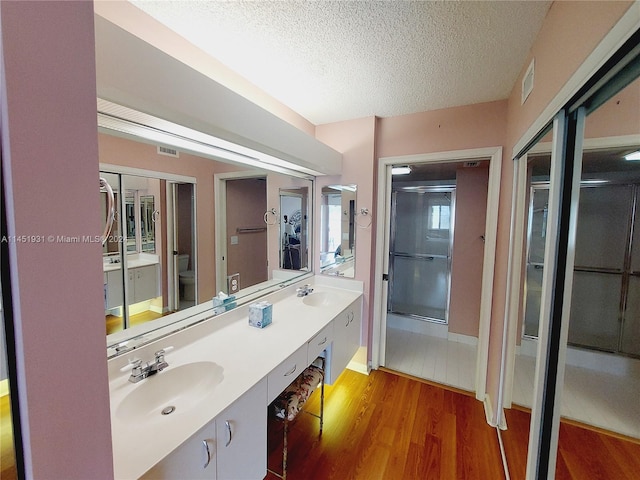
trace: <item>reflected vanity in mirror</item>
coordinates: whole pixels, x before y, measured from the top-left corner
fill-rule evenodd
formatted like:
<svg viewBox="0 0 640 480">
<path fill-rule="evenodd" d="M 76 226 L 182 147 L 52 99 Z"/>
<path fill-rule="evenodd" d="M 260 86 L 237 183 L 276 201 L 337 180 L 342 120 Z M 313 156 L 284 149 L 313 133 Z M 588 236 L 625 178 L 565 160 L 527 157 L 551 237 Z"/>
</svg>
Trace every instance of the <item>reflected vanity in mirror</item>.
<svg viewBox="0 0 640 480">
<path fill-rule="evenodd" d="M 283 168 L 274 171 L 232 161 L 204 151 L 200 143 L 192 148 L 169 148 L 172 137 L 168 135 L 162 144 L 139 135 L 139 128 L 127 133 L 127 125 L 111 126 L 118 120 L 112 117 L 102 126 L 99 118 L 100 175 L 108 181 L 114 192 L 115 213 L 112 232 L 103 248 L 104 291 L 108 357 L 118 355 L 189 325 L 213 317 L 212 298 L 222 291 L 236 295 L 238 305 L 248 302 L 312 274 L 311 242 L 313 175 Z M 282 222 L 285 214 L 292 234 L 283 242 L 285 227 Z M 103 199 L 102 221 L 106 221 L 108 205 L 105 193 Z"/>
<path fill-rule="evenodd" d="M 355 278 L 355 246 L 356 185 L 330 185 L 322 188 L 321 195 L 321 202 L 320 269 L 322 274 Z"/>
</svg>

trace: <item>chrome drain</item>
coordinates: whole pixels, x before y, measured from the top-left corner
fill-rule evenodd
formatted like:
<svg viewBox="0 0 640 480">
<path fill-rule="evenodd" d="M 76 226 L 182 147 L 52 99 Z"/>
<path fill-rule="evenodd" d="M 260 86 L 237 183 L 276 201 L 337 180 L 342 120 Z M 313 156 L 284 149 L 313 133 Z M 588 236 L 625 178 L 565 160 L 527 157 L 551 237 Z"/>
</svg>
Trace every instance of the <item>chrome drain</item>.
<svg viewBox="0 0 640 480">
<path fill-rule="evenodd" d="M 175 406 L 166 406 L 161 412 L 162 415 L 168 415 L 174 412 L 176 408 Z"/>
</svg>

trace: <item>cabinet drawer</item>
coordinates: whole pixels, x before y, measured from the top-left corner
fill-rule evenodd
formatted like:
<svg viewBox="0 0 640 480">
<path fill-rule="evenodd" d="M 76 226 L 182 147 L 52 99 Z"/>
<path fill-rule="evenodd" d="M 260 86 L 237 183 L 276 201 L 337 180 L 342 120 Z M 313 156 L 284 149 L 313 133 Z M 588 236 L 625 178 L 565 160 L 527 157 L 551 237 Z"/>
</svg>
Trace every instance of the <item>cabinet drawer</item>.
<svg viewBox="0 0 640 480">
<path fill-rule="evenodd" d="M 305 344 L 272 371 L 268 376 L 268 396 L 267 403 L 269 404 L 288 386 L 296 379 L 299 374 L 303 372 L 308 365 L 307 360 L 307 344 Z"/>
<path fill-rule="evenodd" d="M 311 364 L 319 355 L 321 352 L 330 346 L 333 340 L 333 322 L 332 322 L 324 328 L 315 336 L 308 342 L 308 349 L 307 364 Z"/>
</svg>

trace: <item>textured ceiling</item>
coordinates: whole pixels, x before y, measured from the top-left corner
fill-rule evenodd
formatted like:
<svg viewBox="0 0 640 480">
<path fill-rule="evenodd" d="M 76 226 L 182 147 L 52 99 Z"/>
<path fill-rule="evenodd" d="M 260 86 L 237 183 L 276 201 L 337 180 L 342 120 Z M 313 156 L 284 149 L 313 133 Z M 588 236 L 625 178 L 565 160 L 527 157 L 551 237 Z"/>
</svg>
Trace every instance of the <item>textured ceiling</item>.
<svg viewBox="0 0 640 480">
<path fill-rule="evenodd" d="M 508 97 L 551 3 L 546 1 L 187 1 L 136 0 L 132 3 L 316 125 L 349 119 L 376 115 L 384 117 L 503 99 Z"/>
</svg>

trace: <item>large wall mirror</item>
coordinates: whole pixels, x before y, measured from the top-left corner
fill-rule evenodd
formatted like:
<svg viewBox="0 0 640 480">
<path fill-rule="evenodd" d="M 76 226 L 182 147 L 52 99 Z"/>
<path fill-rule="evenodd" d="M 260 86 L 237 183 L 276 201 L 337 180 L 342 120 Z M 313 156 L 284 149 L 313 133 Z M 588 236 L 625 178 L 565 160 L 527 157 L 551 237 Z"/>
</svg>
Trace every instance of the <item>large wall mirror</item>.
<svg viewBox="0 0 640 480">
<path fill-rule="evenodd" d="M 249 301 L 312 273 L 311 217 L 314 182 L 311 175 L 276 172 L 221 160 L 198 152 L 160 147 L 144 138 L 113 132 L 101 127 L 99 134 L 101 177 L 108 183 L 113 194 L 112 211 L 106 188 L 101 188 L 103 224 L 112 219 L 112 227 L 103 245 L 104 298 L 108 356 L 117 355 L 194 322 L 213 316 L 211 299 L 220 292 L 235 295 L 240 303 Z"/>
<path fill-rule="evenodd" d="M 329 185 L 322 188 L 321 192 L 320 247 L 320 269 L 322 274 L 340 276 L 351 278 L 355 277 L 355 243 L 356 221 L 356 185 Z"/>
</svg>

